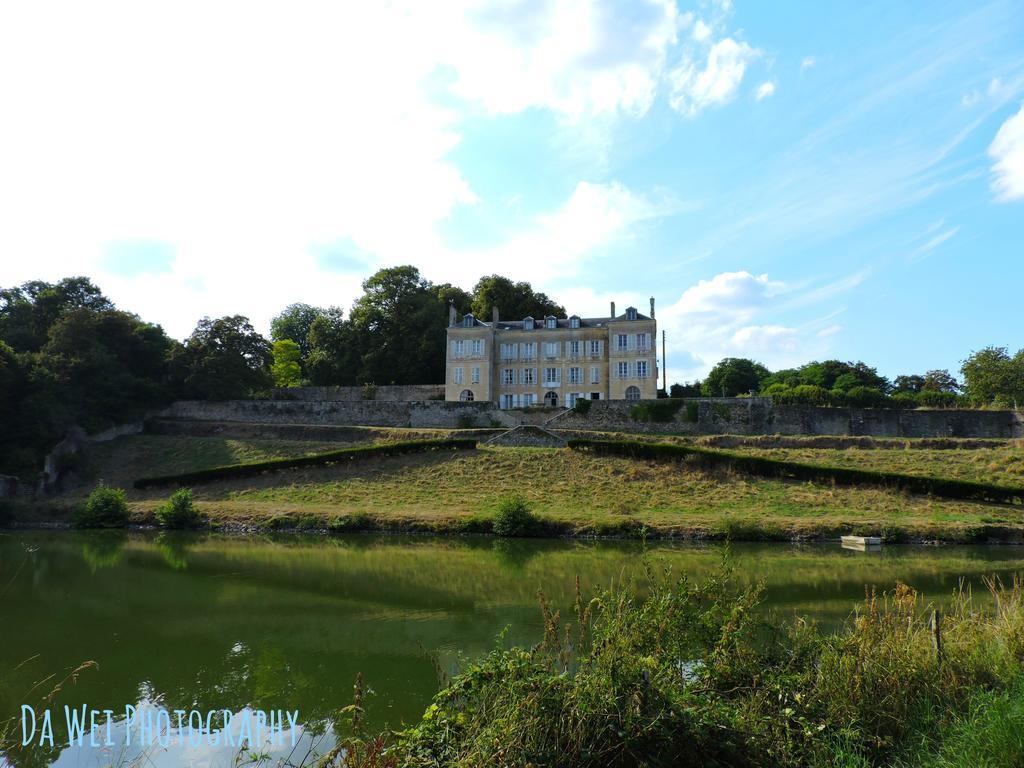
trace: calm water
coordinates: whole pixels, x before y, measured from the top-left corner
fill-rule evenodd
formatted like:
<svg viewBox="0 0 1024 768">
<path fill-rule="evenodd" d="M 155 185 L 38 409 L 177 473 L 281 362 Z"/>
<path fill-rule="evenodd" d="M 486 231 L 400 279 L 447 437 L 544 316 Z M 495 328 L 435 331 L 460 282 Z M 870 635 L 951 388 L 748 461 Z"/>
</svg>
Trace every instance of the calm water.
<svg viewBox="0 0 1024 768">
<path fill-rule="evenodd" d="M 54 683 L 83 662 L 97 662 L 64 687 L 51 708 L 67 704 L 124 712 L 126 704 L 157 702 L 171 710 L 298 710 L 301 722 L 324 722 L 351 701 L 353 680 L 360 671 L 372 693 L 366 701 L 370 726 L 383 727 L 419 718 L 443 674 L 456 670 L 461 653 L 472 657 L 492 647 L 507 626 L 506 643 L 533 643 L 541 633 L 536 591 L 542 589 L 554 605 L 569 609 L 577 573 L 586 591 L 638 574 L 642 546 L 630 543 L 544 541 L 540 542 L 359 536 L 337 538 L 176 536 L 136 533 L 0 532 L 0 720 L 19 715 L 21 703 L 38 704 Z M 733 560 L 743 579 L 768 581 L 767 604 L 774 610 L 809 615 L 830 626 L 840 623 L 863 597 L 866 583 L 886 589 L 899 579 L 938 600 L 951 593 L 960 577 L 980 588 L 982 575 L 1024 573 L 1024 549 L 1012 547 L 887 548 L 881 553 L 855 553 L 832 546 L 771 545 L 733 545 Z M 653 544 L 647 548 L 655 560 L 697 577 L 721 563 L 721 547 Z M 118 764 L 117 756 L 87 747 L 7 758 L 25 764 L 88 765 Z M 218 764 L 214 755 L 190 751 L 196 765 Z M 147 763 L 172 765 L 183 757 L 169 749 L 164 760 L 149 758 Z M 68 741 L 63 724 L 54 723 L 58 743 Z"/>
</svg>

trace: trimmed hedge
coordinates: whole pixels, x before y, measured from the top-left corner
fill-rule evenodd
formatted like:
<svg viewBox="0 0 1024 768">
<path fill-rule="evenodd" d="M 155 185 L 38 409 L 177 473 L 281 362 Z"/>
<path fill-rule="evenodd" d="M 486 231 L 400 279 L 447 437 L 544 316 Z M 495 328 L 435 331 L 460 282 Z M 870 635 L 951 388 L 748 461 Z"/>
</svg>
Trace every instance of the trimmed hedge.
<svg viewBox="0 0 1024 768">
<path fill-rule="evenodd" d="M 175 484 L 188 485 L 254 476 L 265 472 L 311 466 L 320 466 L 367 458 L 391 456 L 435 450 L 469 450 L 477 448 L 477 441 L 473 439 L 454 438 L 453 439 L 409 441 L 347 448 L 308 456 L 220 466 L 191 472 L 137 479 L 133 485 L 137 489 Z"/>
<path fill-rule="evenodd" d="M 633 458 L 673 461 L 691 459 L 704 466 L 724 466 L 754 475 L 834 483 L 841 485 L 878 485 L 900 489 L 913 493 L 949 498 L 1007 503 L 1024 503 L 1024 488 L 872 470 L 807 464 L 733 452 L 682 445 L 628 441 L 604 441 L 577 439 L 567 441 L 572 450 L 585 450 L 600 454 L 625 456 Z"/>
</svg>

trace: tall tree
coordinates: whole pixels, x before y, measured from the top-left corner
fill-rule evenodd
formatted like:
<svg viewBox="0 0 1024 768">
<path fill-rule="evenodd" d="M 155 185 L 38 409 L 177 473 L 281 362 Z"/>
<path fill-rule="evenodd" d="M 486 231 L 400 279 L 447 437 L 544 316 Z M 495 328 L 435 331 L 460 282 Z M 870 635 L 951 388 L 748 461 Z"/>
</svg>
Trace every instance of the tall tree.
<svg viewBox="0 0 1024 768">
<path fill-rule="evenodd" d="M 307 376 L 312 384 L 318 386 L 349 386 L 356 384 L 361 368 L 361 351 L 357 343 L 357 339 L 350 323 L 345 320 L 342 311 L 336 307 L 332 307 L 315 319 L 310 328 L 309 334 L 310 352 L 306 362 Z"/>
<path fill-rule="evenodd" d="M 272 350 L 273 361 L 271 371 L 275 386 L 280 387 L 295 387 L 300 385 L 302 380 L 302 371 L 300 365 L 300 347 L 296 342 L 289 338 L 273 341 Z"/>
<path fill-rule="evenodd" d="M 745 358 L 726 358 L 721 361 L 708 373 L 701 386 L 702 393 L 706 396 L 715 397 L 723 396 L 730 397 L 759 391 L 763 382 L 769 375 L 769 370 L 759 363 Z"/>
<path fill-rule="evenodd" d="M 0 289 L 0 339 L 4 340 L 16 351 L 38 351 L 46 342 L 50 327 L 66 313 L 80 309 L 97 312 L 115 309 L 113 305 L 87 277 L 68 277 L 54 283 L 42 281 L 29 281 L 18 287 Z"/>
<path fill-rule="evenodd" d="M 237 315 L 214 319 L 204 317 L 179 351 L 173 357 L 172 368 L 186 396 L 201 399 L 228 399 L 243 398 L 268 389 L 272 382 L 269 370 L 272 359 L 270 344 L 253 327 L 247 317 Z"/>
<path fill-rule="evenodd" d="M 968 398 L 976 404 L 996 403 L 1010 405 L 1024 403 L 1024 349 L 1019 350 L 1012 358 L 1009 354 L 1007 348 L 990 346 L 972 353 L 962 364 L 961 371 L 964 377 L 964 391 Z"/>
<path fill-rule="evenodd" d="M 292 341 L 298 345 L 300 354 L 300 360 L 304 362 L 310 353 L 309 332 L 314 321 L 323 314 L 326 310 L 303 303 L 294 303 L 289 305 L 279 314 L 271 320 L 271 340 L 275 342 L 287 339 Z"/>
<path fill-rule="evenodd" d="M 534 291 L 529 282 L 516 282 L 496 274 L 480 278 L 473 290 L 472 312 L 477 318 L 487 321 L 491 318 L 493 308 L 497 306 L 501 316 L 510 319 L 521 319 L 528 316 L 540 318 L 550 315 L 566 317 L 566 310 L 543 293 Z"/>
<path fill-rule="evenodd" d="M 430 283 L 422 278 L 414 266 L 400 266 L 380 270 L 363 283 L 364 294 L 354 305 L 350 314 L 350 321 L 361 351 L 360 380 L 383 384 L 405 384 L 439 382 L 444 380 L 444 345 L 448 311 Z"/>
<path fill-rule="evenodd" d="M 961 388 L 959 381 L 945 369 L 938 369 L 929 371 L 924 375 L 922 389 L 928 391 L 943 392 L 956 394 L 960 392 Z"/>
</svg>

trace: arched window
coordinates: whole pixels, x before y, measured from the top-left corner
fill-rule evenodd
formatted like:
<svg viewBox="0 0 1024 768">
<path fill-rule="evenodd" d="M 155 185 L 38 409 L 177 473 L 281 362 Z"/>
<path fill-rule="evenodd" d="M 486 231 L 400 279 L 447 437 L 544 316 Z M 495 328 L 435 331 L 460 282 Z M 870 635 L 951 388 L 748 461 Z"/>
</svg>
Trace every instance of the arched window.
<svg viewBox="0 0 1024 768">
<path fill-rule="evenodd" d="M 637 313 L 637 309 L 633 307 L 628 307 L 626 311 L 626 319 L 631 321 L 638 320 Z"/>
<path fill-rule="evenodd" d="M 523 324 L 524 330 L 534 330 L 534 319 L 528 316 L 524 319 Z"/>
<path fill-rule="evenodd" d="M 545 324 L 547 329 L 553 329 L 557 327 L 557 320 L 554 316 L 549 316 L 545 318 Z"/>
<path fill-rule="evenodd" d="M 570 328 L 576 329 L 580 327 L 580 319 L 577 315 L 570 318 Z"/>
<path fill-rule="evenodd" d="M 459 397 L 460 401 L 466 402 L 474 400 L 474 396 L 472 390 L 466 389 L 461 392 Z"/>
<path fill-rule="evenodd" d="M 636 401 L 640 400 L 640 391 L 638 387 L 634 386 L 629 386 L 625 392 L 625 400 Z"/>
<path fill-rule="evenodd" d="M 557 407 L 558 403 L 558 397 L 557 393 L 553 391 L 550 391 L 545 394 L 544 399 L 545 406 L 550 407 Z"/>
<path fill-rule="evenodd" d="M 467 313 L 463 318 L 463 327 L 472 327 L 474 324 L 474 318 L 472 314 Z"/>
</svg>

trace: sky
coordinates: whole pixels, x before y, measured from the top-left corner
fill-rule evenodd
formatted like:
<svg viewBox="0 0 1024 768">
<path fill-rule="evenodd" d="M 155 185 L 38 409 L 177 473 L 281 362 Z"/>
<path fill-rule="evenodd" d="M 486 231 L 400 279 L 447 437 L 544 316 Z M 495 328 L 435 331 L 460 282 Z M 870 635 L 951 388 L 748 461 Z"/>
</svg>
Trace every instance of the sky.
<svg viewBox="0 0 1024 768">
<path fill-rule="evenodd" d="M 0 286 L 88 274 L 116 304 L 184 339 L 202 316 L 246 315 L 265 333 L 273 316 L 292 301 L 349 308 L 377 268 L 413 263 L 426 279 L 471 288 L 480 276 L 494 273 L 528 281 L 580 316 L 607 315 L 609 301 L 646 310 L 651 295 L 667 339 L 668 382 L 694 380 L 725 356 L 751 357 L 774 369 L 826 358 L 866 361 L 887 376 L 958 366 L 971 351 L 989 345 L 1024 348 L 1024 2 L 820 2 L 526 0 L 439 2 L 58 2 L 0 3 Z"/>
</svg>

